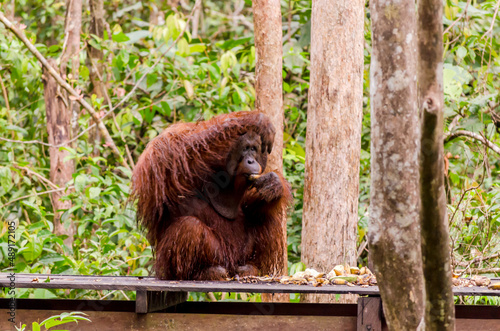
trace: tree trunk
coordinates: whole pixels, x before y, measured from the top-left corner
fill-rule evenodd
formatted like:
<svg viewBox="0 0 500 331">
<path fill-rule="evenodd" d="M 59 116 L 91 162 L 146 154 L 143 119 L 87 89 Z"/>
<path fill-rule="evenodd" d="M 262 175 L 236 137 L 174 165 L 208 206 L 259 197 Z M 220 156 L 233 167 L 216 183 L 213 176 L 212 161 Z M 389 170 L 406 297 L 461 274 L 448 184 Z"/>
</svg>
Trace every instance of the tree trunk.
<svg viewBox="0 0 500 331">
<path fill-rule="evenodd" d="M 47 119 L 49 138 L 49 143 L 57 145 L 68 141 L 78 129 L 78 117 L 80 110 L 79 104 L 75 101 L 68 98 L 66 92 L 61 89 L 52 76 L 44 69 L 45 81 L 45 87 L 44 94 L 46 106 Z M 67 77 L 73 87 L 78 80 L 80 60 L 79 62 L 82 4 L 82 0 L 68 0 L 67 7 L 65 27 L 65 42 L 63 53 L 61 57 L 60 73 L 62 77 Z M 59 151 L 59 148 L 50 147 L 51 166 L 50 177 L 53 182 L 59 186 L 63 186 L 72 179 L 72 175 L 75 169 L 74 162 L 70 161 L 64 162 L 64 157 L 68 155 L 66 151 Z M 61 235 L 69 235 L 65 242 L 70 248 L 73 242 L 74 226 L 72 221 L 67 229 L 61 224 L 60 219 L 61 214 L 56 210 L 61 209 L 66 209 L 71 207 L 71 201 L 58 201 L 62 194 L 60 191 L 52 195 L 52 200 L 54 208 L 54 229 L 56 234 Z M 66 74 L 67 65 L 70 60 L 71 66 L 70 74 Z M 48 61 L 52 67 L 56 68 L 56 62 L 52 59 Z"/>
<path fill-rule="evenodd" d="M 283 169 L 282 164 L 284 119 L 282 89 L 282 33 L 281 8 L 279 0 L 254 0 L 253 4 L 256 57 L 256 67 L 255 69 L 256 81 L 255 85 L 256 95 L 255 107 L 269 116 L 276 129 L 276 134 L 272 152 L 268 160 L 266 171 L 268 172 L 272 171 L 282 173 Z M 282 274 L 287 274 L 287 253 L 286 238 L 287 234 L 286 221 L 286 216 L 283 220 L 283 235 L 285 239 L 283 248 L 283 265 Z M 289 301 L 289 294 L 284 294 L 276 295 L 262 294 L 263 301 Z"/>
<path fill-rule="evenodd" d="M 63 48 L 63 53 L 61 57 L 61 63 L 60 72 L 64 79 L 65 78 L 68 61 L 71 61 L 71 66 L 70 75 L 68 75 L 70 85 L 75 86 L 75 82 L 78 82 L 80 61 L 79 59 L 80 47 L 80 40 L 82 16 L 82 0 L 67 0 L 66 2 L 67 8 L 65 26 L 65 48 Z M 78 132 L 78 120 L 80 109 L 78 102 L 68 99 L 69 108 L 72 113 L 71 123 L 72 129 L 72 136 Z"/>
<path fill-rule="evenodd" d="M 371 118 L 371 191 L 370 218 L 368 235 L 370 251 L 383 302 L 384 315 L 390 330 L 418 330 L 424 328 L 423 311 L 424 289 L 421 256 L 419 222 L 420 197 L 419 192 L 419 172 L 420 130 L 417 101 L 416 40 L 415 2 L 410 0 L 397 0 L 382 1 L 370 1 L 372 24 L 372 50 L 370 88 L 372 113 Z"/>
<path fill-rule="evenodd" d="M 201 3 L 195 10 L 192 21 L 192 38 L 197 40 L 199 32 L 198 34 L 201 16 L 201 14 L 203 7 Z"/>
<path fill-rule="evenodd" d="M 302 259 L 306 266 L 321 271 L 328 272 L 337 264 L 347 263 L 353 266 L 357 264 L 356 244 L 357 238 L 359 171 L 362 119 L 364 19 L 364 0 L 315 0 L 312 5 L 311 52 L 311 74 L 307 120 L 305 184 L 304 189 L 304 209 L 302 235 Z M 307 302 L 335 302 L 335 296 L 307 295 L 300 299 Z"/>
<path fill-rule="evenodd" d="M 67 142 L 71 137 L 71 113 L 67 107 L 59 86 L 53 77 L 44 69 L 43 73 L 44 83 L 44 94 L 46 111 L 48 138 L 48 142 L 53 145 L 58 145 Z M 58 147 L 49 147 L 50 161 L 50 180 L 60 187 L 64 187 L 71 180 L 75 167 L 73 160 L 63 161 L 70 154 L 67 150 L 62 150 Z M 58 235 L 69 235 L 65 243 L 71 247 L 73 241 L 74 229 L 72 222 L 66 230 L 64 225 L 60 222 L 61 214 L 58 210 L 71 208 L 71 201 L 60 201 L 60 198 L 65 194 L 64 191 L 52 193 L 51 197 L 54 213 L 54 232 Z M 49 64 L 56 69 L 56 61 L 53 59 L 49 59 Z"/>
<path fill-rule="evenodd" d="M 103 59 L 103 54 L 102 50 L 93 47 L 89 43 L 88 50 L 88 60 L 89 74 L 93 87 L 92 93 L 96 95 L 97 98 L 105 98 L 105 91 L 106 87 L 103 81 L 104 66 Z M 102 39 L 104 31 L 104 15 L 103 0 L 89 0 L 89 4 L 91 17 L 90 27 L 89 31 L 91 35 L 94 35 Z M 89 141 L 94 143 L 93 155 L 95 156 L 99 155 L 99 149 L 101 138 L 99 129 L 97 126 L 90 131 Z M 92 120 L 90 124 L 95 124 Z"/>
<path fill-rule="evenodd" d="M 419 104 L 422 123 L 422 130 L 420 159 L 421 207 L 420 216 L 422 248 L 422 257 L 426 291 L 425 314 L 426 330 L 454 330 L 454 314 L 455 310 L 452 289 L 452 276 L 450 254 L 448 221 L 446 211 L 446 196 L 444 187 L 443 108 L 444 104 L 443 93 L 443 44 L 442 40 L 443 26 L 442 18 L 443 4 L 442 0 L 418 0 L 418 60 Z"/>
</svg>

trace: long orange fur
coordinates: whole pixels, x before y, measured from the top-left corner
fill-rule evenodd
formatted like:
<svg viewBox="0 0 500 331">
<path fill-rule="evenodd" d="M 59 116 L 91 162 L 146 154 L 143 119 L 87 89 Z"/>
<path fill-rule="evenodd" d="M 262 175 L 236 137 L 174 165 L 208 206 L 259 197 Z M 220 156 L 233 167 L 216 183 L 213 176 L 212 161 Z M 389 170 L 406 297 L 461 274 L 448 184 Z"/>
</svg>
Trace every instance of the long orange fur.
<svg viewBox="0 0 500 331">
<path fill-rule="evenodd" d="M 268 117 L 258 111 L 231 113 L 217 116 L 207 121 L 172 125 L 149 143 L 135 167 L 132 180 L 132 199 L 137 200 L 138 221 L 147 229 L 147 237 L 156 252 L 155 273 L 159 279 L 212 279 L 211 275 L 206 273 L 207 268 L 214 266 L 223 266 L 233 276 L 238 266 L 249 264 L 255 267 L 260 274 L 272 274 L 282 271 L 284 239 L 282 225 L 288 207 L 292 201 L 290 187 L 282 175 L 278 174 L 283 190 L 260 190 L 249 188 L 242 199 L 240 216 L 233 220 L 226 219 L 217 213 L 211 205 L 198 197 L 205 183 L 209 182 L 214 174 L 225 168 L 229 153 L 237 140 L 244 133 L 252 131 L 260 135 L 267 153 L 272 147 L 275 131 Z"/>
</svg>

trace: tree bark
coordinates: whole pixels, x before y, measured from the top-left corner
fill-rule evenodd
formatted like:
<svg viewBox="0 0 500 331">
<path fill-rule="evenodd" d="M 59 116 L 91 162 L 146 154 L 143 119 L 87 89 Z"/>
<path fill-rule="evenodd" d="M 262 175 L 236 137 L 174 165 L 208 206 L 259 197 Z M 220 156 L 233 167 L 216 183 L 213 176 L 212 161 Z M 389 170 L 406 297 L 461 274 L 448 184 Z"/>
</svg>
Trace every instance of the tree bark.
<svg viewBox="0 0 500 331">
<path fill-rule="evenodd" d="M 425 310 L 426 330 L 454 330 L 455 326 L 454 320 L 455 310 L 452 289 L 452 278 L 448 223 L 446 209 L 446 196 L 444 186 L 444 180 L 443 113 L 444 100 L 443 93 L 443 44 L 442 40 L 443 28 L 442 16 L 443 4 L 441 0 L 418 0 L 418 77 L 420 114 L 422 121 L 422 129 L 420 163 L 420 193 L 422 206 L 420 213 L 422 256 L 426 293 Z"/>
<path fill-rule="evenodd" d="M 356 250 L 358 214 L 359 168 L 361 141 L 362 115 L 364 22 L 364 0 L 317 0 L 312 2 L 311 53 L 311 73 L 307 119 L 305 184 L 304 189 L 304 207 L 302 237 L 302 260 L 308 267 L 327 272 L 337 264 L 347 263 L 353 266 L 357 264 L 357 254 Z M 335 296 L 307 295 L 300 299 L 307 302 L 335 302 Z"/>
<path fill-rule="evenodd" d="M 92 93 L 96 95 L 97 98 L 105 98 L 105 89 L 106 87 L 102 79 L 104 71 L 103 54 L 102 50 L 93 47 L 89 43 L 88 50 L 88 59 L 89 75 L 93 86 Z M 102 39 L 104 34 L 104 15 L 103 0 L 89 0 L 90 13 L 91 17 L 90 27 L 89 31 L 91 35 L 94 35 Z M 93 155 L 95 156 L 99 155 L 99 149 L 101 138 L 99 128 L 96 127 L 90 131 L 89 137 L 89 141 L 94 143 Z M 91 124 L 95 123 L 93 120 Z"/>
<path fill-rule="evenodd" d="M 201 14 L 203 6 L 201 5 L 195 10 L 193 19 L 192 20 L 192 37 L 193 39 L 197 39 L 199 33 L 198 33 L 200 22 Z"/>
<path fill-rule="evenodd" d="M 70 75 L 68 75 L 70 85 L 75 86 L 78 81 L 79 75 L 80 57 L 79 59 L 80 49 L 80 40 L 82 17 L 82 0 L 67 0 L 66 2 L 67 8 L 65 26 L 65 49 L 63 46 L 63 53 L 61 58 L 60 72 L 64 79 L 66 72 L 68 61 L 71 61 L 71 66 Z M 71 120 L 72 132 L 71 136 L 78 132 L 78 119 L 80 111 L 79 104 L 73 100 L 67 99 L 69 104 L 69 108 L 72 114 Z"/>
<path fill-rule="evenodd" d="M 44 68 L 43 74 L 44 84 L 44 94 L 46 111 L 48 138 L 49 144 L 58 145 L 68 141 L 71 137 L 71 113 L 67 107 L 60 90 L 61 90 L 55 79 Z M 71 154 L 67 151 L 56 147 L 49 147 L 50 161 L 50 181 L 63 188 L 72 178 L 75 169 L 74 160 L 63 160 Z M 52 202 L 54 213 L 54 232 L 58 235 L 69 235 L 65 243 L 70 246 L 73 241 L 74 229 L 72 222 L 66 230 L 64 226 L 60 221 L 61 214 L 58 210 L 71 208 L 71 201 L 60 201 L 60 198 L 64 195 L 63 191 L 51 193 Z M 51 66 L 56 67 L 56 62 L 53 58 L 48 60 Z"/>
<path fill-rule="evenodd" d="M 420 200 L 419 189 L 419 171 L 420 129 L 417 102 L 416 34 L 415 3 L 411 0 L 395 0 L 383 1 L 370 1 L 372 24 L 372 51 L 370 79 L 371 111 L 371 193 L 370 216 L 368 236 L 370 253 L 383 302 L 384 315 L 390 330 L 420 330 L 425 327 L 423 316 L 424 285 L 421 258 L 419 219 Z"/>
<path fill-rule="evenodd" d="M 266 173 L 271 171 L 283 173 L 283 162 L 282 158 L 283 148 L 283 139 L 284 121 L 282 89 L 282 35 L 281 6 L 279 0 L 253 0 L 254 27 L 256 56 L 256 64 L 255 71 L 256 81 L 255 86 L 256 94 L 255 107 L 269 116 L 276 130 L 273 150 L 268 159 Z M 281 273 L 286 275 L 288 270 L 287 259 L 287 250 L 286 241 L 287 231 L 286 216 L 283 220 L 283 235 L 285 239 L 283 248 L 283 266 Z M 284 294 L 276 295 L 262 294 L 263 301 L 289 301 L 289 294 Z"/>
</svg>

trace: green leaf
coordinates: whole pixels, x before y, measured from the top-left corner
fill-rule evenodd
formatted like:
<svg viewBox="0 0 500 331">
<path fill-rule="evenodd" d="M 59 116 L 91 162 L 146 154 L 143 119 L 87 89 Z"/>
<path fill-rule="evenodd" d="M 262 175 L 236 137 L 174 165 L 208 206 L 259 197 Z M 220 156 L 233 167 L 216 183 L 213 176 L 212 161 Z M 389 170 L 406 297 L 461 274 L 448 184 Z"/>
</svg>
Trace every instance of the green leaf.
<svg viewBox="0 0 500 331">
<path fill-rule="evenodd" d="M 91 187 L 89 190 L 89 197 L 90 199 L 94 199 L 98 197 L 101 193 L 101 188 L 97 187 Z"/>
<path fill-rule="evenodd" d="M 61 49 L 60 45 L 53 45 L 48 48 L 48 53 L 56 53 Z"/>
<path fill-rule="evenodd" d="M 165 101 L 163 101 L 160 103 L 162 111 L 161 113 L 165 116 L 170 117 L 171 113 L 171 109 L 169 103 Z"/>
<path fill-rule="evenodd" d="M 311 20 L 308 20 L 300 29 L 300 37 L 297 44 L 300 48 L 310 45 L 311 41 Z"/>
<path fill-rule="evenodd" d="M 240 87 L 233 83 L 233 86 L 235 89 L 241 102 L 241 103 L 246 104 L 247 100 L 247 96 L 246 94 Z"/>
<path fill-rule="evenodd" d="M 462 121 L 461 126 L 465 129 L 469 131 L 476 132 L 482 132 L 484 129 L 484 123 L 482 123 L 480 119 L 474 116 L 473 118 L 472 116 Z"/>
<path fill-rule="evenodd" d="M 444 94 L 449 96 L 453 100 L 459 99 L 463 91 L 462 84 L 468 84 L 472 79 L 472 75 L 462 68 L 457 66 L 453 66 L 449 64 L 444 64 L 443 76 Z"/>
<path fill-rule="evenodd" d="M 131 44 L 136 43 L 142 39 L 144 39 L 150 36 L 150 32 L 147 30 L 137 30 L 139 31 L 134 31 L 126 34 L 126 36 L 130 39 L 126 41 L 127 44 Z"/>
<path fill-rule="evenodd" d="M 157 82 L 158 78 L 158 75 L 154 73 L 149 73 L 146 78 L 147 82 L 147 85 L 148 89 L 152 85 Z"/>
<path fill-rule="evenodd" d="M 82 64 L 79 69 L 79 73 L 81 77 L 82 78 L 86 80 L 89 79 L 89 70 L 87 66 L 83 66 Z"/>
<path fill-rule="evenodd" d="M 125 42 L 130 40 L 130 38 L 122 32 L 118 32 L 120 33 L 113 34 L 112 39 L 113 41 L 118 42 Z"/>
<path fill-rule="evenodd" d="M 131 170 L 128 169 L 124 167 L 120 166 L 116 168 L 118 169 L 123 173 L 129 178 L 133 177 L 132 176 L 132 174 Z"/>
<path fill-rule="evenodd" d="M 12 181 L 12 174 L 10 168 L 6 167 L 0 167 L 0 186 L 7 192 L 9 191 L 13 184 Z"/>
<path fill-rule="evenodd" d="M 130 112 L 133 116 L 133 120 L 134 124 L 139 125 L 141 125 L 143 121 L 143 117 L 142 117 L 141 113 L 135 110 L 134 110 Z"/>
<path fill-rule="evenodd" d="M 222 49 L 225 50 L 230 50 L 236 47 L 246 43 L 250 41 L 253 38 L 251 37 L 247 37 L 245 38 L 235 39 L 231 39 L 221 43 L 216 44 Z"/>
<path fill-rule="evenodd" d="M 466 53 L 468 53 L 466 48 L 462 46 L 459 46 L 456 52 L 457 56 L 462 59 L 468 54 Z"/>
<path fill-rule="evenodd" d="M 40 289 L 35 289 L 33 292 L 35 298 L 38 299 L 53 299 L 57 298 L 57 296 L 49 290 L 38 288 Z M 40 323 L 40 326 L 44 326 L 44 322 Z M 57 318 L 57 316 L 54 316 L 54 318 Z"/>
<path fill-rule="evenodd" d="M 39 238 L 35 235 L 31 235 L 25 247 L 22 248 L 25 248 L 18 251 L 22 253 L 22 255 L 28 262 L 32 262 L 38 258 L 41 254 L 43 249 L 43 242 L 41 242 Z"/>
<path fill-rule="evenodd" d="M 34 209 L 32 210 L 38 213 L 36 214 L 42 214 L 41 209 L 40 211 L 40 206 L 37 205 L 30 202 L 26 200 L 22 200 L 24 201 L 21 201 L 21 204 L 32 209 Z"/>
<path fill-rule="evenodd" d="M 222 55 L 221 60 L 221 65 L 222 71 L 224 75 L 227 75 L 227 70 L 231 68 L 235 65 L 237 61 L 236 57 L 234 53 L 230 51 L 229 51 Z"/>
<path fill-rule="evenodd" d="M 203 53 L 206 48 L 206 46 L 202 44 L 197 44 L 189 47 L 189 53 Z"/>
<path fill-rule="evenodd" d="M 7 125 L 5 128 L 6 130 L 11 131 L 15 131 L 20 133 L 24 135 L 28 135 L 28 131 L 26 129 L 19 127 L 15 125 Z"/>
<path fill-rule="evenodd" d="M 178 54 L 184 57 L 190 55 L 190 50 L 189 45 L 186 39 L 185 38 L 181 38 L 178 42 L 177 44 Z"/>
<path fill-rule="evenodd" d="M 88 181 L 87 176 L 84 174 L 79 174 L 75 179 L 75 190 L 78 192 L 82 192 L 86 185 Z"/>
</svg>

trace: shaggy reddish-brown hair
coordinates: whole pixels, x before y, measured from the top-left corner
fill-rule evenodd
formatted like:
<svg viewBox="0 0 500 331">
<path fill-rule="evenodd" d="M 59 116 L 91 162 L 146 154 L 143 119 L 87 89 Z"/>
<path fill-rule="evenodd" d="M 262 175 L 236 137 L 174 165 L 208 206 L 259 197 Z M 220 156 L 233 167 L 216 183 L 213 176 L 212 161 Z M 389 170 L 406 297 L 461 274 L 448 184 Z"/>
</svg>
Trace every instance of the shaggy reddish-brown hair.
<svg viewBox="0 0 500 331">
<path fill-rule="evenodd" d="M 217 116 L 207 121 L 174 124 L 150 142 L 141 156 L 134 170 L 132 181 L 132 199 L 137 201 L 137 219 L 148 231 L 147 237 L 157 254 L 156 269 L 157 277 L 175 279 L 180 277 L 189 278 L 195 277 L 187 271 L 181 273 L 184 269 L 181 265 L 164 265 L 168 262 L 157 260 L 161 257 L 165 259 L 165 254 L 173 254 L 172 242 L 165 242 L 180 238 L 164 238 L 173 231 L 169 228 L 175 220 L 182 216 L 182 207 L 198 194 L 205 183 L 209 182 L 216 171 L 225 168 L 229 152 L 239 137 L 251 130 L 261 136 L 263 154 L 266 158 L 272 147 L 275 131 L 268 117 L 257 111 L 232 113 Z M 284 188 L 282 196 L 266 204 L 260 213 L 255 213 L 256 220 L 245 220 L 249 224 L 260 224 L 249 229 L 256 245 L 251 254 L 260 256 L 254 262 L 262 273 L 270 273 L 279 269 L 283 262 L 284 237 L 282 233 L 282 224 L 286 210 L 291 201 L 290 185 L 278 174 Z M 214 233 L 217 238 L 230 236 L 230 229 L 223 219 L 213 220 L 221 215 L 204 210 L 202 214 L 196 216 L 204 223 L 203 217 L 210 218 L 210 222 L 219 222 L 218 228 L 228 228 L 228 233 Z M 254 189 L 248 190 L 244 198 L 245 204 L 266 201 L 265 193 L 258 192 Z M 207 232 L 214 232 L 210 227 L 199 227 L 191 230 L 193 236 L 200 236 Z M 232 261 L 238 260 L 229 249 L 217 258 Z M 169 256 L 169 263 L 174 260 L 179 264 L 184 263 L 178 258 Z M 239 238 L 221 238 L 222 244 L 227 240 L 237 242 Z M 177 228 L 175 234 L 184 230 Z M 231 241 L 226 246 L 231 248 Z M 185 256 L 186 261 L 191 257 Z M 171 271 L 176 268 L 179 272 Z"/>
</svg>

